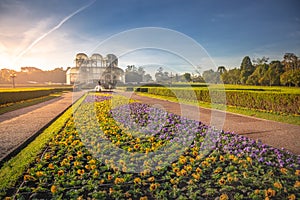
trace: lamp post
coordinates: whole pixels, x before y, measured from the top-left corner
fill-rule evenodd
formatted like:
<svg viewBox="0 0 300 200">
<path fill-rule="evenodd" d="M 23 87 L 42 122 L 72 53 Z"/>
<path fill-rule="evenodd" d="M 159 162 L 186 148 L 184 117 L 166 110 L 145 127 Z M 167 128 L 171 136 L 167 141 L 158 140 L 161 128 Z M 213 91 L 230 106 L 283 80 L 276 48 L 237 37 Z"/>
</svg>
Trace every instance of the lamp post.
<svg viewBox="0 0 300 200">
<path fill-rule="evenodd" d="M 13 86 L 12 84 L 13 88 L 15 88 L 15 80 L 14 80 L 16 76 L 16 75 L 17 74 L 13 73 L 11 74 L 10 75 L 11 79 L 12 77 L 12 82 Z"/>
</svg>

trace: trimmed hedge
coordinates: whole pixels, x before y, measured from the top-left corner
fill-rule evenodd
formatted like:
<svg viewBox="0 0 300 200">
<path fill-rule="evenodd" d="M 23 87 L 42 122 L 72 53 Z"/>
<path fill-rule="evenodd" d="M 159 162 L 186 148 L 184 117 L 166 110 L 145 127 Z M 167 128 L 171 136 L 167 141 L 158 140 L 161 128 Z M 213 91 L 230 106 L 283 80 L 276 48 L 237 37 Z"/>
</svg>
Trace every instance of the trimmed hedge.
<svg viewBox="0 0 300 200">
<path fill-rule="evenodd" d="M 300 114 L 300 94 L 269 91 L 265 91 L 233 90 L 226 90 L 226 92 L 223 90 L 213 89 L 209 90 L 206 88 L 197 89 L 199 88 L 188 89 L 174 88 L 152 87 L 146 88 L 142 88 L 135 90 L 141 92 L 146 92 L 150 94 L 165 96 L 174 97 L 181 99 L 190 100 L 195 100 L 212 103 L 211 102 L 213 99 L 213 103 L 223 103 L 224 99 L 224 95 L 226 94 L 226 104 L 233 106 L 244 107 L 252 109 L 264 110 L 272 112 L 286 113 L 293 114 Z"/>
<path fill-rule="evenodd" d="M 60 92 L 68 90 L 72 90 L 72 88 L 49 88 L 45 89 L 36 90 L 20 91 L 5 91 L 0 93 L 0 105 L 2 104 L 13 103 L 22 101 L 26 100 L 40 97 L 45 96 L 47 96 L 53 93 Z"/>
</svg>

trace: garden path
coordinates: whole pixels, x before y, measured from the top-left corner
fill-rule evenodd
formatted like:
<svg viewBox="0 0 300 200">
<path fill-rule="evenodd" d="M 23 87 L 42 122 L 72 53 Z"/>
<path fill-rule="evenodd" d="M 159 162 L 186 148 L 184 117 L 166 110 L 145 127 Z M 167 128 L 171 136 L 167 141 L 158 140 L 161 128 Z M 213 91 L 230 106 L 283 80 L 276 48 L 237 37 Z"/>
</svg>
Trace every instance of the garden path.
<svg viewBox="0 0 300 200">
<path fill-rule="evenodd" d="M 0 161 L 6 158 L 15 153 L 20 145 L 24 145 L 38 133 L 53 121 L 58 116 L 62 113 L 72 104 L 73 100 L 78 99 L 80 95 L 76 96 L 73 92 L 69 92 L 62 95 L 62 96 L 48 101 L 24 108 L 20 109 L 0 115 Z"/>
<path fill-rule="evenodd" d="M 176 103 L 165 100 L 162 100 L 139 95 L 135 93 L 129 92 L 124 92 L 118 91 L 117 93 L 124 95 L 133 99 L 138 100 L 144 103 L 152 105 L 166 110 L 166 111 L 181 115 L 190 119 L 198 120 L 202 122 L 207 125 L 211 125 L 219 129 L 226 131 L 234 132 L 256 140 L 260 140 L 264 143 L 278 148 L 284 148 L 290 151 L 295 154 L 300 155 L 300 126 L 277 122 L 243 115 L 220 111 L 204 108 L 200 108 L 196 106 L 189 105 L 185 105 L 180 103 Z"/>
</svg>

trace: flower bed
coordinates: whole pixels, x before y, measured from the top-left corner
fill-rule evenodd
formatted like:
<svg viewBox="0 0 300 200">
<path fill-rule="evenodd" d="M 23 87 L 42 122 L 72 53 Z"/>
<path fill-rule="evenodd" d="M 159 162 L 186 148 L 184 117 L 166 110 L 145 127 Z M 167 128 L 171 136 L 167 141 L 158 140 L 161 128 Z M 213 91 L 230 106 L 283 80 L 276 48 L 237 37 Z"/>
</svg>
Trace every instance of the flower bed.
<svg viewBox="0 0 300 200">
<path fill-rule="evenodd" d="M 45 149 L 42 155 L 36 159 L 36 163 L 25 172 L 23 179 L 13 192 L 7 194 L 16 198 L 75 199 L 86 199 L 90 198 L 101 199 L 222 199 L 261 199 L 265 198 L 288 199 L 300 198 L 299 192 L 300 182 L 299 157 L 284 150 L 276 149 L 248 138 L 231 133 L 219 132 L 199 122 L 187 119 L 150 106 L 132 101 L 120 96 L 108 94 L 96 96 L 89 96 L 76 111 L 63 130 L 54 136 Z"/>
</svg>

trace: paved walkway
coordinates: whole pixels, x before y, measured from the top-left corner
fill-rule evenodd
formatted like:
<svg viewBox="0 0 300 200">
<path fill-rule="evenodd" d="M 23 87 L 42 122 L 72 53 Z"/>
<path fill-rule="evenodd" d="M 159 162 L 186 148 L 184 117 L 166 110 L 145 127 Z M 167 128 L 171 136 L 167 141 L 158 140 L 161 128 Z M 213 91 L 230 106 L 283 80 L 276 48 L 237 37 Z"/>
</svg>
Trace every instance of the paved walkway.
<svg viewBox="0 0 300 200">
<path fill-rule="evenodd" d="M 163 100 L 141 96 L 131 92 L 124 92 L 118 91 L 118 93 L 132 98 L 140 101 L 166 110 L 173 113 L 178 114 L 191 119 L 200 121 L 207 125 L 211 125 L 221 130 L 233 132 L 255 139 L 260 139 L 263 143 L 279 148 L 284 148 L 290 151 L 295 154 L 300 155 L 300 126 L 283 123 L 267 120 L 236 114 L 219 111 L 215 110 L 207 109 L 189 105 L 185 105 Z"/>
<path fill-rule="evenodd" d="M 57 116 L 66 110 L 72 103 L 72 102 L 80 97 L 80 93 L 75 93 L 79 95 L 73 96 L 74 93 L 70 92 L 62 94 L 62 96 L 42 103 L 31 106 L 0 115 L 0 161 L 16 149 L 19 145 L 23 144 L 26 140 L 34 135 L 48 124 Z"/>
</svg>

